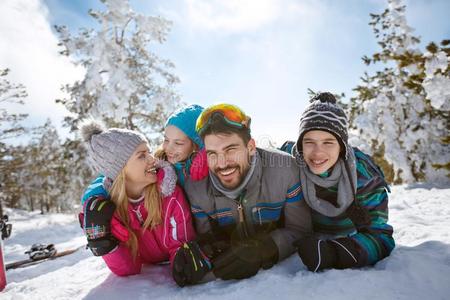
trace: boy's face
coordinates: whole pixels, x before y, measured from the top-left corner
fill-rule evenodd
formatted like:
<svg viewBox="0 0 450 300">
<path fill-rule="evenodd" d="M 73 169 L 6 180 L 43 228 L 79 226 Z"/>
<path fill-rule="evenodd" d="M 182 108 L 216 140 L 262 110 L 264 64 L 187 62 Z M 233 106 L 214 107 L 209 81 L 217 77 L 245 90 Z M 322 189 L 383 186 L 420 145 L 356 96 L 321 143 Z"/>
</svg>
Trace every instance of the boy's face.
<svg viewBox="0 0 450 300">
<path fill-rule="evenodd" d="M 303 153 L 304 159 L 310 169 L 313 173 L 318 175 L 323 173 L 335 165 L 339 157 L 340 150 L 340 146 L 335 136 L 328 132 L 319 130 L 313 130 L 306 133 L 303 137 L 302 143 Z"/>
<path fill-rule="evenodd" d="M 241 183 L 247 174 L 250 167 L 251 156 L 255 154 L 256 150 L 255 141 L 251 139 L 246 146 L 241 137 L 235 133 L 230 134 L 211 134 L 205 136 L 204 141 L 209 169 L 220 181 L 225 188 L 232 189 L 237 188 Z"/>
</svg>

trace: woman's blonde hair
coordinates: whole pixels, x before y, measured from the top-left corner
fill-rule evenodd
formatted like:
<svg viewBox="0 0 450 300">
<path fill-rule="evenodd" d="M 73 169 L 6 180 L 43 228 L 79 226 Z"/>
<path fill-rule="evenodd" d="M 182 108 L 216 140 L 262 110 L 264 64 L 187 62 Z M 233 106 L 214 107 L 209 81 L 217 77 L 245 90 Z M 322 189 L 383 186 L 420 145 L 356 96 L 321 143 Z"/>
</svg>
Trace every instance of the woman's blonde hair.
<svg viewBox="0 0 450 300">
<path fill-rule="evenodd" d="M 136 257 L 138 249 L 138 243 L 136 235 L 130 225 L 130 221 L 128 213 L 128 197 L 126 193 L 126 184 L 125 186 L 126 178 L 125 169 L 122 169 L 120 173 L 113 183 L 110 191 L 111 199 L 116 204 L 116 211 L 119 217 L 129 234 L 129 239 L 126 244 L 129 247 L 134 258 Z M 148 215 L 141 229 L 143 231 L 147 230 L 148 228 L 153 229 L 158 225 L 162 223 L 162 218 L 161 195 L 156 182 L 147 186 L 144 190 L 144 206 L 148 213 Z"/>
</svg>

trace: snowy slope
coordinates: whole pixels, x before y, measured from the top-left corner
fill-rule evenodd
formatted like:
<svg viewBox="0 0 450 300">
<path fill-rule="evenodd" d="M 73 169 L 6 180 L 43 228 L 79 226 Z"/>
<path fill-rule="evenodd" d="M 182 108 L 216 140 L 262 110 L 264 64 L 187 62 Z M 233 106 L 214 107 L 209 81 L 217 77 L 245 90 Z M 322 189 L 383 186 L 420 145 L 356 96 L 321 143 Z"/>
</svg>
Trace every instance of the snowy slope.
<svg viewBox="0 0 450 300">
<path fill-rule="evenodd" d="M 219 281 L 188 288 L 178 288 L 172 280 L 168 266 L 145 266 L 142 274 L 125 278 L 121 278 L 111 274 L 104 264 L 101 258 L 93 257 L 89 250 L 81 250 L 74 254 L 27 268 L 11 270 L 7 273 L 9 284 L 4 292 L 0 295 L 0 299 L 194 299 L 383 299 L 450 299 L 450 187 L 440 188 L 423 185 L 412 187 L 402 186 L 394 187 L 390 200 L 390 222 L 394 227 L 397 246 L 391 256 L 373 267 L 360 270 L 331 270 L 320 273 L 307 272 L 296 254 L 267 271 L 260 271 L 257 276 L 246 280 L 236 281 Z M 23 252 L 34 242 L 55 243 L 58 250 L 76 247 L 85 243 L 75 216 L 58 214 L 44 216 L 13 210 L 7 210 L 13 225 L 13 233 L 10 239 L 6 240 L 6 262 L 24 258 Z"/>
</svg>

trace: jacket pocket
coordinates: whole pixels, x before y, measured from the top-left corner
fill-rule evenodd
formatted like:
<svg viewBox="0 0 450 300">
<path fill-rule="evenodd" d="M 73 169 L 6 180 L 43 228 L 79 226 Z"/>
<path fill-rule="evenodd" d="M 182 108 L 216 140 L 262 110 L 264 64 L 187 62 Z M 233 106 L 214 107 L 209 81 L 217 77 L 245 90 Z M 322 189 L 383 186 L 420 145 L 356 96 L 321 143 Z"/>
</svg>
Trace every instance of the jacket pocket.
<svg viewBox="0 0 450 300">
<path fill-rule="evenodd" d="M 254 224 L 257 224 L 262 225 L 265 223 L 271 222 L 278 221 L 280 217 L 282 208 L 282 205 L 278 204 L 265 203 L 261 203 L 256 206 L 252 208 L 252 215 Z"/>
</svg>

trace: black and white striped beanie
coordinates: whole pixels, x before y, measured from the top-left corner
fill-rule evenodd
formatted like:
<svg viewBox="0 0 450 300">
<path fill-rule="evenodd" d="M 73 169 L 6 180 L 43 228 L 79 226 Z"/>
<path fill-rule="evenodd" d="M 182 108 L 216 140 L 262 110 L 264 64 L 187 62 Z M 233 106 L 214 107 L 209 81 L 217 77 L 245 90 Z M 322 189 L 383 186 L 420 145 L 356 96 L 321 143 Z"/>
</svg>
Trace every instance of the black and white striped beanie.
<svg viewBox="0 0 450 300">
<path fill-rule="evenodd" d="M 86 146 L 91 167 L 97 172 L 113 180 L 115 180 L 125 166 L 127 162 L 139 145 L 148 141 L 141 133 L 132 130 L 116 128 L 104 129 L 102 125 L 95 121 L 92 120 L 85 123 L 81 126 L 81 134 Z"/>
<path fill-rule="evenodd" d="M 317 95 L 310 100 L 311 104 L 306 108 L 301 117 L 299 129 L 299 137 L 295 146 L 298 152 L 302 152 L 302 139 L 306 132 L 313 130 L 324 130 L 334 135 L 337 139 L 341 146 L 342 151 L 341 152 L 345 159 L 347 159 L 349 149 L 348 142 L 347 119 L 345 112 L 336 102 L 334 95 L 328 92 L 324 92 Z"/>
</svg>

